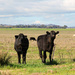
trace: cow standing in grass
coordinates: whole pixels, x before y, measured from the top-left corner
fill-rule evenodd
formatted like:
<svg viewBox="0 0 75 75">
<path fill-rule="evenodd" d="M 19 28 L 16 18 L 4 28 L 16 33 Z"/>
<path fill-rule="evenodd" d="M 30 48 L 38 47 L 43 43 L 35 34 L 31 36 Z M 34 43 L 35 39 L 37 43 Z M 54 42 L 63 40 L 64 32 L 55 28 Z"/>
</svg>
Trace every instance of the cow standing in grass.
<svg viewBox="0 0 75 75">
<path fill-rule="evenodd" d="M 22 53 L 23 61 L 22 63 L 25 63 L 26 65 L 26 56 L 27 50 L 29 46 L 29 42 L 26 35 L 23 35 L 21 32 L 19 35 L 15 35 L 15 41 L 14 48 L 16 51 L 18 55 L 18 63 L 20 63 L 21 64 L 21 55 Z"/>
<path fill-rule="evenodd" d="M 56 36 L 59 32 L 58 30 L 57 32 L 53 31 L 49 32 L 47 31 L 45 35 L 42 35 L 38 36 L 37 41 L 37 43 L 39 51 L 40 58 L 41 58 L 43 63 L 46 63 L 46 57 L 47 59 L 46 52 L 49 52 L 50 53 L 49 58 L 51 63 L 52 59 L 52 57 L 51 57 L 54 45 L 54 40 L 56 37 Z M 42 56 L 42 52 L 43 50 L 43 54 Z"/>
</svg>

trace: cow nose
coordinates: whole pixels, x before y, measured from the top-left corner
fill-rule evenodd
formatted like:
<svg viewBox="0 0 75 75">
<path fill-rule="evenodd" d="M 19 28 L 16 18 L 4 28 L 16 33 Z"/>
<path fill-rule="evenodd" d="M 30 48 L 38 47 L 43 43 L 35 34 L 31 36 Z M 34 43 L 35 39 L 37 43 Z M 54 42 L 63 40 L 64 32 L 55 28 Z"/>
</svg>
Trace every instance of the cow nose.
<svg viewBox="0 0 75 75">
<path fill-rule="evenodd" d="M 18 44 L 21 45 L 21 43 Z"/>
<path fill-rule="evenodd" d="M 54 35 L 51 36 L 54 37 Z"/>
</svg>

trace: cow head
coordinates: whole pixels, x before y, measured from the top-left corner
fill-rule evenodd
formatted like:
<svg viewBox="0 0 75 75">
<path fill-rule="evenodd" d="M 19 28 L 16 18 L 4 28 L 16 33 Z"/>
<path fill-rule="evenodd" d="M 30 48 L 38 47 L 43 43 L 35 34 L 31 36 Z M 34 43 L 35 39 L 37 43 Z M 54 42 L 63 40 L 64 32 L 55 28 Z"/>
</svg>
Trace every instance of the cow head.
<svg viewBox="0 0 75 75">
<path fill-rule="evenodd" d="M 21 32 L 19 35 L 15 35 L 15 40 L 17 40 L 18 44 L 19 45 L 21 45 L 24 41 L 26 37 L 27 39 L 27 36 L 22 34 Z"/>
<path fill-rule="evenodd" d="M 48 36 L 49 34 L 52 40 L 53 38 L 53 41 L 56 37 L 56 36 L 59 32 L 60 31 L 54 32 L 56 31 L 47 32 L 49 31 L 46 32 Z"/>
</svg>

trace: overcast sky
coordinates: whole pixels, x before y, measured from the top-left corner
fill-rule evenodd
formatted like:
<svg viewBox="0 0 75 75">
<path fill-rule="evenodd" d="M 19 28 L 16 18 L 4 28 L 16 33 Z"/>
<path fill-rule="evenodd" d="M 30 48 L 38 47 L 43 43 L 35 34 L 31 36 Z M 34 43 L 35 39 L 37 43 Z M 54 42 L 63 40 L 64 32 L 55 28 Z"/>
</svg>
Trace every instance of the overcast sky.
<svg viewBox="0 0 75 75">
<path fill-rule="evenodd" d="M 71 26 L 75 26 L 75 0 L 0 0 L 0 24 L 13 24 L 11 25 L 15 24 L 13 25 L 20 24 L 54 24 L 63 26 L 64 25 Z"/>
</svg>

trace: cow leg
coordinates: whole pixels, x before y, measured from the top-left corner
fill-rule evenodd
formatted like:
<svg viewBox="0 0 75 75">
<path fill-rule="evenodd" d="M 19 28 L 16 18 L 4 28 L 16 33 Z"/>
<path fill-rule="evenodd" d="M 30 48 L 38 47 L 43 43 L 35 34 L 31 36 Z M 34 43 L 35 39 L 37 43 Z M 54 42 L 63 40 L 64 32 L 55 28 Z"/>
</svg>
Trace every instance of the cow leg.
<svg viewBox="0 0 75 75">
<path fill-rule="evenodd" d="M 18 63 L 21 64 L 21 60 L 20 62 L 21 56 L 19 52 L 17 52 L 18 56 Z"/>
<path fill-rule="evenodd" d="M 43 62 L 42 50 L 39 50 L 39 54 L 42 61 Z"/>
<path fill-rule="evenodd" d="M 25 55 L 25 65 L 26 63 L 26 53 Z"/>
<path fill-rule="evenodd" d="M 43 54 L 44 56 L 43 63 L 46 63 L 46 57 L 47 59 L 46 52 L 45 50 Z"/>
<path fill-rule="evenodd" d="M 51 63 L 52 61 L 52 51 L 51 49 L 49 57 Z"/>
<path fill-rule="evenodd" d="M 42 59 L 42 50 L 39 50 L 39 54 L 41 59 Z"/>
<path fill-rule="evenodd" d="M 53 50 L 52 54 L 53 52 L 52 59 L 53 60 L 55 49 L 55 44 Z"/>
<path fill-rule="evenodd" d="M 23 63 L 22 61 L 23 65 L 25 63 L 26 65 L 26 53 L 23 53 L 22 59 L 23 57 Z"/>
</svg>

